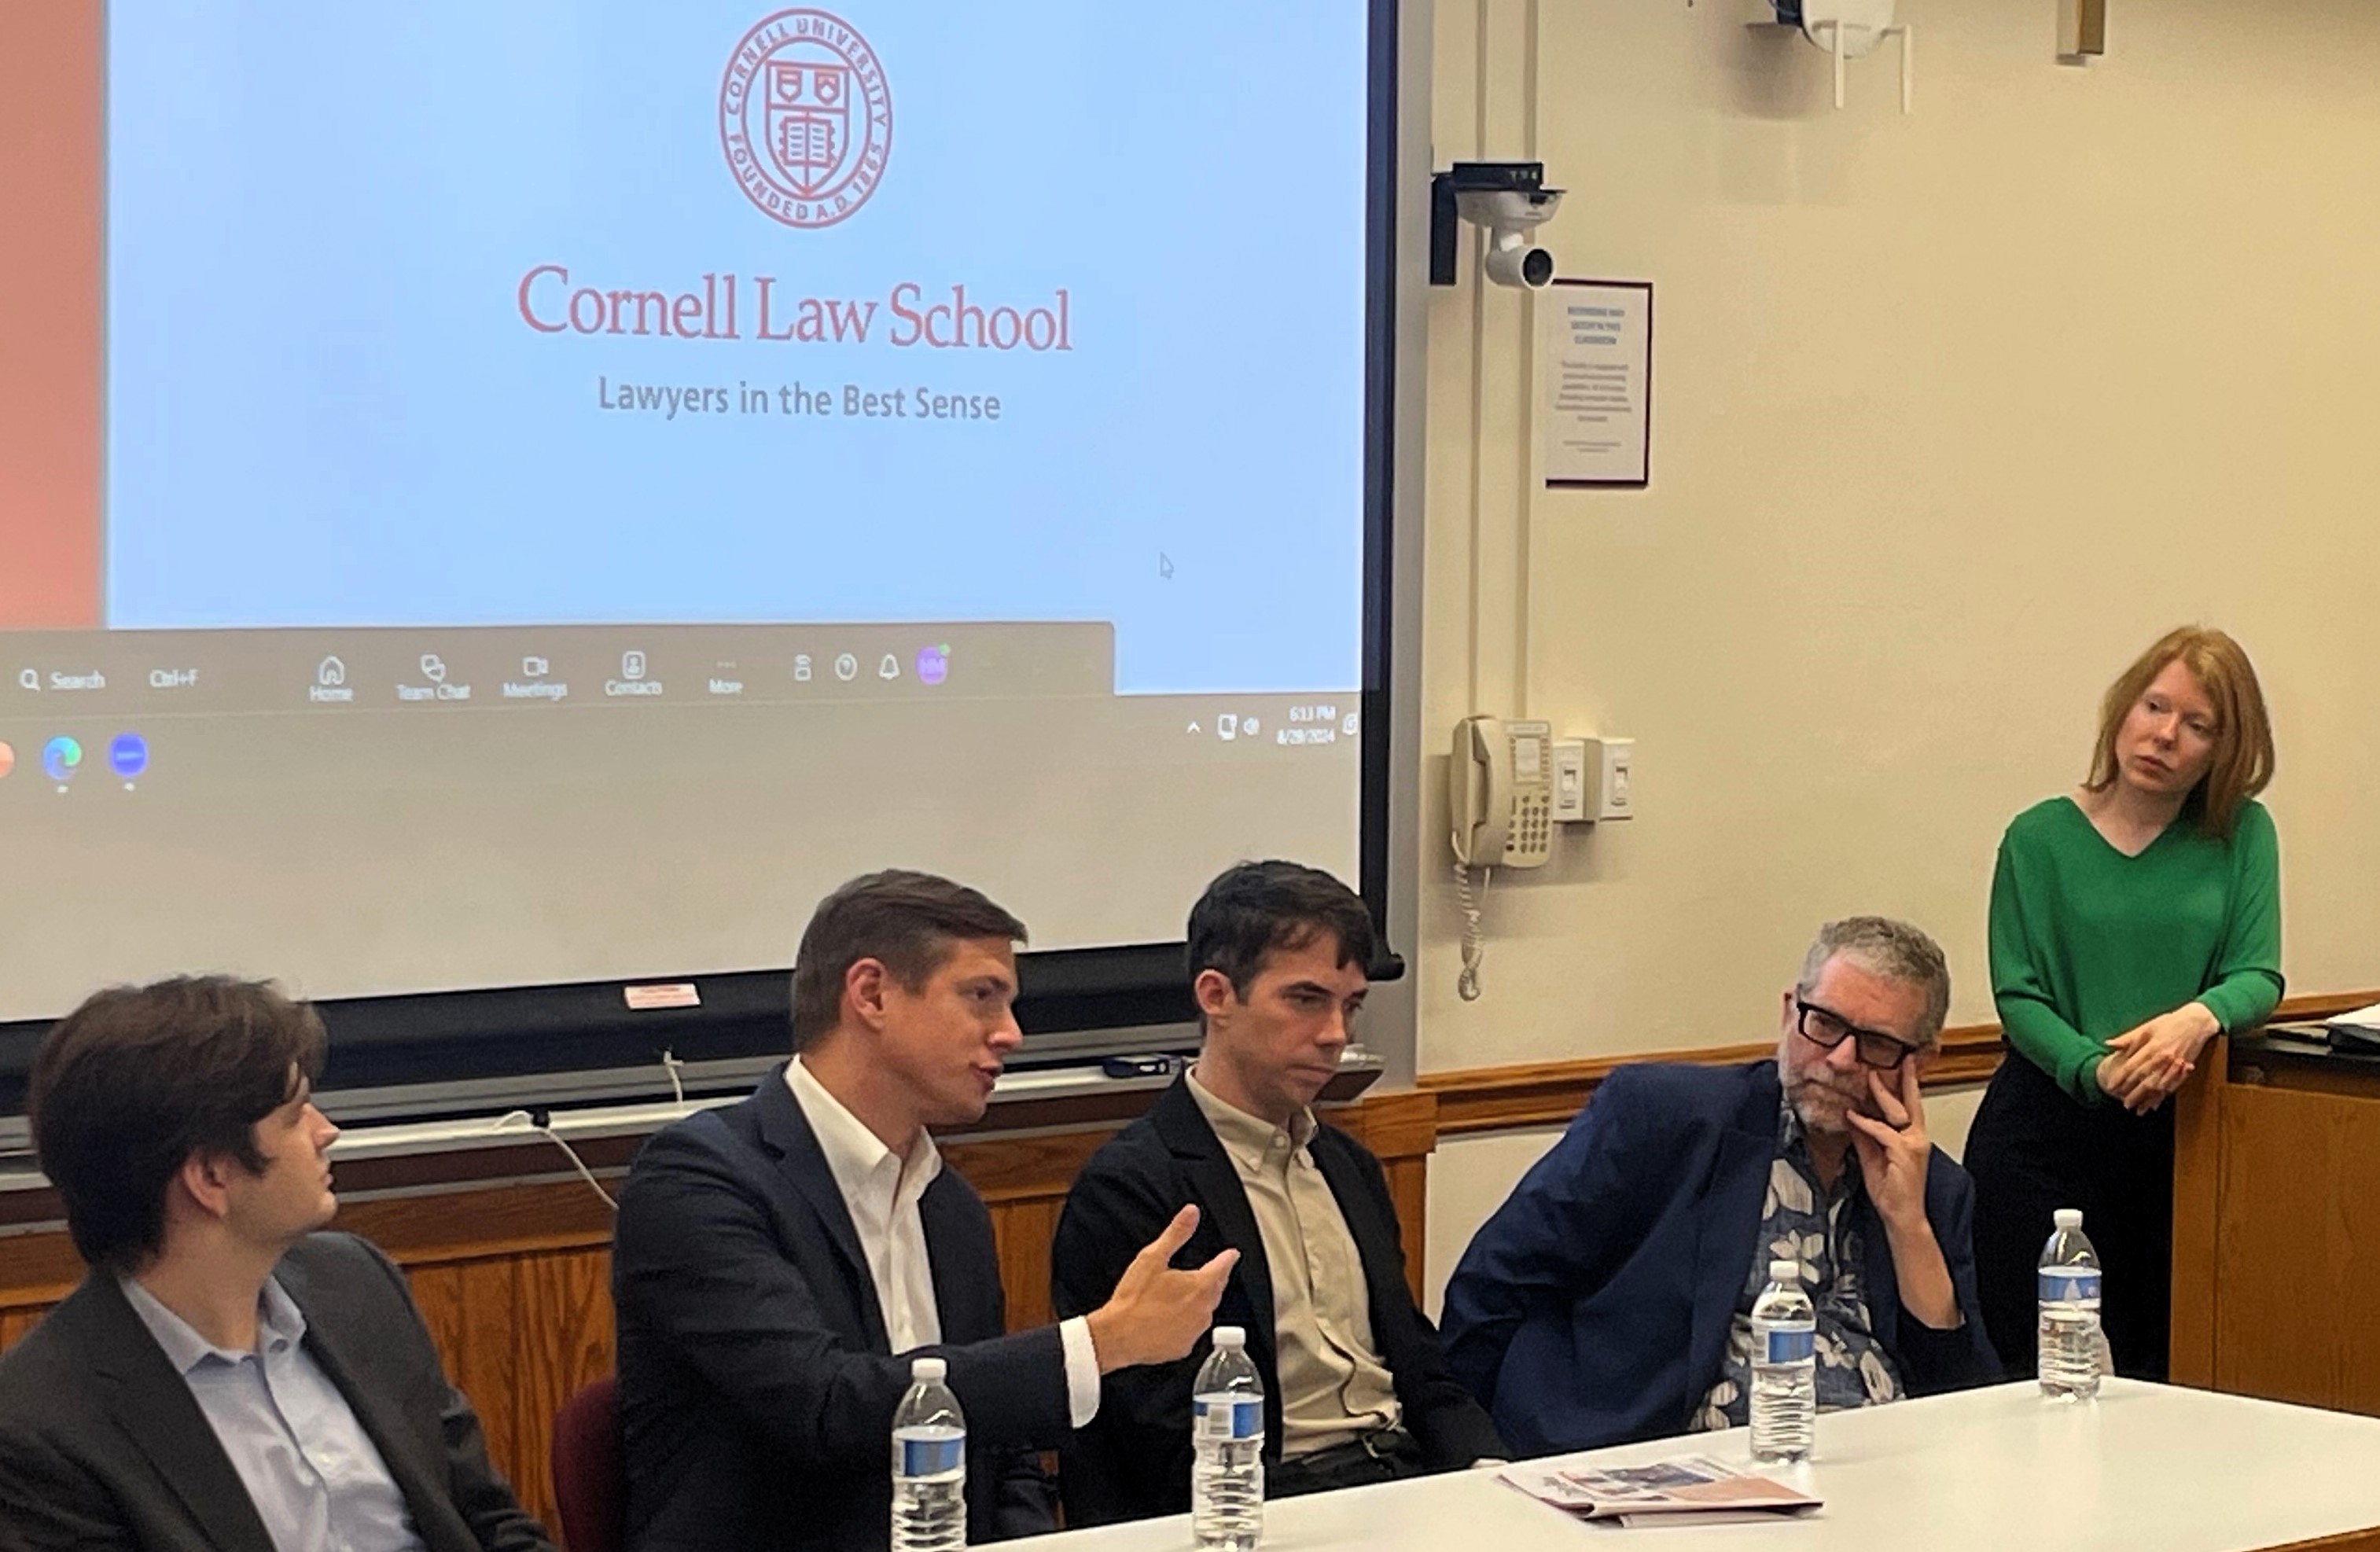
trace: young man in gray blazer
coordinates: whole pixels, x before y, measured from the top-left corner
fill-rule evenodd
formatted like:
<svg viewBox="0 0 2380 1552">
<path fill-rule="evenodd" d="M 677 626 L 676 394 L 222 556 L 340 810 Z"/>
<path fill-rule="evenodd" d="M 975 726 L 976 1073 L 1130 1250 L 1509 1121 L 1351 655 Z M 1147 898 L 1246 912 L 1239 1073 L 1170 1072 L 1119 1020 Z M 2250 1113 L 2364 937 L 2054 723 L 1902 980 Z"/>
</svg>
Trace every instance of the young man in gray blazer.
<svg viewBox="0 0 2380 1552">
<path fill-rule="evenodd" d="M 287 1552 L 334 1546 L 370 1552 L 548 1552 L 550 1542 L 490 1462 L 473 1410 L 444 1378 L 438 1354 L 395 1266 L 361 1239 L 321 1231 L 337 1208 L 326 1156 L 337 1131 L 310 1102 L 326 1042 L 317 1015 L 262 984 L 204 976 L 99 992 L 55 1027 L 36 1058 L 28 1096 L 35 1145 L 90 1272 L 80 1287 L 0 1360 L 0 1548 L 108 1547 L 178 1552 Z"/>
</svg>

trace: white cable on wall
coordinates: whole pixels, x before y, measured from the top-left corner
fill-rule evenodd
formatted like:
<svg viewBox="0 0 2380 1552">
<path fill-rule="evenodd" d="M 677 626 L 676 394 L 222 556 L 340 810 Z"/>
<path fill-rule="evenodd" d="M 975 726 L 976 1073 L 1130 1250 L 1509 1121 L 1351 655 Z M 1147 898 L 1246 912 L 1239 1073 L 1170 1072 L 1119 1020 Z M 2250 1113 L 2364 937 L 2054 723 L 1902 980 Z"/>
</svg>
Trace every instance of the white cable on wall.
<svg viewBox="0 0 2380 1552">
<path fill-rule="evenodd" d="M 578 1173 L 613 1211 L 617 1212 L 617 1203 L 569 1143 L 549 1124 L 528 1109 L 515 1109 L 496 1119 L 489 1127 L 492 1133 L 508 1133 L 526 1129 L 538 1132 L 564 1152 Z"/>
<path fill-rule="evenodd" d="M 563 1151 L 580 1176 L 615 1213 L 618 1204 L 571 1145 L 543 1116 L 544 1111 L 515 1109 L 489 1123 L 490 1132 L 511 1133 L 526 1129 L 537 1132 Z M 674 1119 L 683 1119 L 692 1112 L 688 1109 L 680 1070 L 685 1063 L 674 1056 L 674 1049 L 664 1049 L 658 1058 L 672 1088 Z"/>
</svg>

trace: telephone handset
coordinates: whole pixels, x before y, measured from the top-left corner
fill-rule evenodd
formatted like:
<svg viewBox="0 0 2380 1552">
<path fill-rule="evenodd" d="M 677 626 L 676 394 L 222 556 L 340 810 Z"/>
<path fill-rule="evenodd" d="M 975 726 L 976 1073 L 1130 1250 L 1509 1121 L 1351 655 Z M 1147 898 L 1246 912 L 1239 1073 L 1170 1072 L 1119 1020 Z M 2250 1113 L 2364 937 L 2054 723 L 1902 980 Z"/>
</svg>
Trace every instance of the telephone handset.
<svg viewBox="0 0 2380 1552">
<path fill-rule="evenodd" d="M 1450 800 L 1453 852 L 1460 862 L 1472 867 L 1533 867 L 1549 861 L 1552 829 L 1551 727 L 1544 721 L 1508 721 L 1482 716 L 1463 719 L 1455 728 L 1450 770 Z"/>
</svg>

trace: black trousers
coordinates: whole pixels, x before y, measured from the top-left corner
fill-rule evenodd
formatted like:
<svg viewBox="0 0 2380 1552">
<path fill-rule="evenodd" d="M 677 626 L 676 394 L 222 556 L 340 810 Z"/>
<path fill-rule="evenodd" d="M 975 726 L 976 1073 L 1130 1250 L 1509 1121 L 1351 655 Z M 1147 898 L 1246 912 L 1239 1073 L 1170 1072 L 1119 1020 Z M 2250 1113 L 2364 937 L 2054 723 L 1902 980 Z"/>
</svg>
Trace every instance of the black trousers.
<svg viewBox="0 0 2380 1552">
<path fill-rule="evenodd" d="M 1363 1439 L 1271 1464 L 1266 1472 L 1266 1497 L 1285 1497 L 1423 1475 L 1427 1472 L 1425 1457 L 1416 1440 L 1402 1428 L 1374 1432 Z"/>
<path fill-rule="evenodd" d="M 2098 1108 L 2079 1105 L 2028 1060 L 2011 1051 L 1994 1075 L 1971 1128 L 1963 1162 L 1976 1187 L 1973 1237 L 1985 1329 L 2013 1379 L 2034 1374 L 2037 1333 L 2036 1268 L 2058 1207 L 2079 1207 L 2104 1269 L 2102 1320 L 2117 1371 L 2126 1376 L 2163 1381 L 2168 1366 L 2171 1290 L 2173 1101 L 2144 1116 L 2134 1116 L 2111 1101 Z"/>
</svg>

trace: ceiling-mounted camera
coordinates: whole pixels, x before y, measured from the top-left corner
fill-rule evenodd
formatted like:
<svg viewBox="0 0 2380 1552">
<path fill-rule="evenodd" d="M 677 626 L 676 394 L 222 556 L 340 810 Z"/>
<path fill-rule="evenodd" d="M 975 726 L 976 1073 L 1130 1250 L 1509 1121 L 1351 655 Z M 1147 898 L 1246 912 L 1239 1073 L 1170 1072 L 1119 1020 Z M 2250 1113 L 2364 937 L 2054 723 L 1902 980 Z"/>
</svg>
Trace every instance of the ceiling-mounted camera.
<svg viewBox="0 0 2380 1552">
<path fill-rule="evenodd" d="M 1488 280 L 1500 285 L 1526 289 L 1539 289 L 1551 283 L 1556 269 L 1552 253 L 1530 241 L 1529 233 L 1554 214 L 1564 191 L 1543 187 L 1543 164 L 1538 162 L 1454 163 L 1449 170 L 1432 175 L 1430 284 L 1451 285 L 1456 281 L 1458 222 L 1466 221 L 1487 228 L 1490 236 L 1484 264 Z"/>
</svg>

